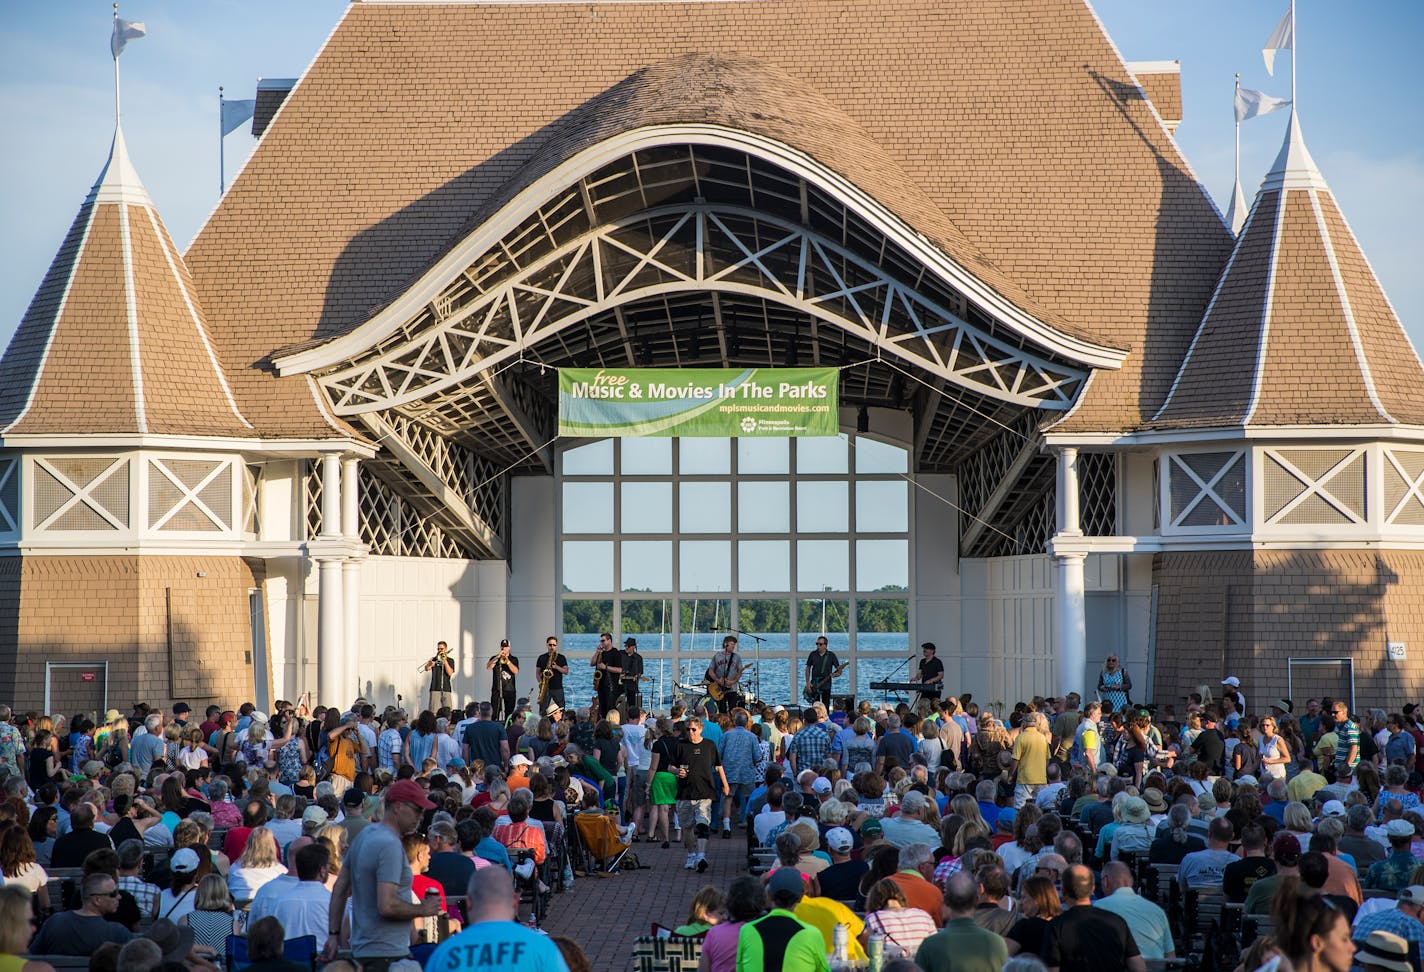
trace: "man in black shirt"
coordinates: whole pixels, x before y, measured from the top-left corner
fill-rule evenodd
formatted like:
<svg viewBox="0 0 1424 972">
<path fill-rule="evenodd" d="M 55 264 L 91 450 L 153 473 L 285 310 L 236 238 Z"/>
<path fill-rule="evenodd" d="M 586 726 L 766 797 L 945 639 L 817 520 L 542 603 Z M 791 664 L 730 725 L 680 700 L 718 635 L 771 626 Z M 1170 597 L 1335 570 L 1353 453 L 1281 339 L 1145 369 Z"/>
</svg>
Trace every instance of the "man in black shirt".
<svg viewBox="0 0 1424 972">
<path fill-rule="evenodd" d="M 1203 728 L 1191 745 L 1198 758 L 1205 762 L 1210 776 L 1219 776 L 1223 774 L 1225 747 L 1225 741 L 1217 726 L 1215 719 L 1210 710 L 1205 710 L 1202 715 L 1201 720 Z"/>
<path fill-rule="evenodd" d="M 836 655 L 828 650 L 828 639 L 823 635 L 817 638 L 815 650 L 809 655 L 805 666 L 806 698 L 807 702 L 818 700 L 830 711 L 833 679 L 839 676 L 848 663 L 840 664 Z"/>
<path fill-rule="evenodd" d="M 643 706 L 639 690 L 640 680 L 644 672 L 643 657 L 638 653 L 636 638 L 630 636 L 625 639 L 620 665 L 621 671 L 621 693 L 626 712 Z"/>
<path fill-rule="evenodd" d="M 1063 895 L 1068 909 L 1051 920 L 1045 932 L 1041 958 L 1051 972 L 1145 972 L 1146 965 L 1125 920 L 1116 914 L 1092 906 L 1093 874 L 1086 866 L 1074 865 L 1066 870 L 1062 875 Z"/>
<path fill-rule="evenodd" d="M 850 855 L 854 845 L 854 836 L 850 830 L 844 827 L 832 827 L 825 833 L 825 845 L 833 863 L 817 875 L 821 890 L 821 896 L 847 902 L 857 897 L 859 890 L 859 882 L 869 868 L 865 862 L 853 860 Z"/>
<path fill-rule="evenodd" d="M 85 858 L 90 852 L 100 849 L 112 849 L 112 842 L 107 835 L 93 830 L 95 811 L 92 804 L 80 801 L 71 812 L 71 830 L 56 840 L 51 853 L 51 869 L 81 868 Z"/>
<path fill-rule="evenodd" d="M 944 676 L 944 663 L 936 657 L 937 647 L 933 642 L 926 642 L 921 645 L 923 654 L 918 664 L 916 680 L 926 686 L 920 693 L 921 700 L 929 702 L 932 707 L 936 706 L 941 693 Z"/>
<path fill-rule="evenodd" d="M 717 748 L 711 741 L 703 738 L 703 721 L 695 716 L 685 720 L 687 738 L 678 744 L 677 761 L 671 770 L 678 779 L 676 808 L 678 823 L 683 835 L 684 848 L 688 853 L 684 868 L 704 872 L 708 868 L 705 852 L 712 821 L 712 802 L 731 793 Z"/>
<path fill-rule="evenodd" d="M 478 758 L 487 767 L 501 767 L 507 765 L 511 755 L 505 728 L 493 718 L 493 710 L 490 703 L 480 703 L 477 720 L 466 727 L 462 741 L 464 749 L 463 756 L 468 765 Z"/>
<path fill-rule="evenodd" d="M 449 653 L 448 644 L 441 640 L 437 644 L 437 653 L 425 665 L 423 669 L 431 672 L 430 696 L 430 710 L 438 712 L 441 707 L 449 707 L 455 705 L 452 690 L 452 677 L 455 671 L 454 663 Z"/>
<path fill-rule="evenodd" d="M 502 724 L 514 712 L 517 694 L 516 681 L 519 671 L 518 658 L 511 653 L 510 643 L 506 638 L 500 641 L 500 650 L 487 661 L 486 668 L 492 672 L 491 681 L 491 704 L 494 718 Z"/>
<path fill-rule="evenodd" d="M 569 672 L 567 659 L 558 650 L 558 639 L 551 634 L 546 640 L 547 652 L 536 661 L 536 684 L 537 710 L 542 713 L 546 710 L 551 700 L 561 709 L 566 705 L 563 679 Z M 548 672 L 546 685 L 546 672 Z"/>
<path fill-rule="evenodd" d="M 590 660 L 590 665 L 595 668 L 595 676 L 598 717 L 603 718 L 616 704 L 620 688 L 622 654 L 614 646 L 612 633 L 605 632 L 600 635 L 599 649 Z"/>
<path fill-rule="evenodd" d="M 1250 824 L 1241 831 L 1242 859 L 1227 865 L 1223 873 L 1223 888 L 1227 902 L 1244 902 L 1251 887 L 1255 882 L 1275 874 L 1277 869 L 1275 863 L 1266 853 L 1267 836 L 1264 828 L 1257 824 Z"/>
</svg>

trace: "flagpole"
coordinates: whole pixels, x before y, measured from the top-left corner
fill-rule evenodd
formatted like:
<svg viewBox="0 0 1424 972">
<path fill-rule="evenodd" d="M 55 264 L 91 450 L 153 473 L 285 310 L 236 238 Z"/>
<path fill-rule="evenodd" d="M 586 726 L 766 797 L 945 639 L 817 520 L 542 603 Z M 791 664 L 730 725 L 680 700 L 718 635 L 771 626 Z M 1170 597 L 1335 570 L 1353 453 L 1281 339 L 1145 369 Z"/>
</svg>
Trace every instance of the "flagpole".
<svg viewBox="0 0 1424 972">
<path fill-rule="evenodd" d="M 1296 16 L 1296 7 L 1295 0 L 1290 0 L 1292 42 L 1291 55 L 1291 91 L 1292 115 L 1297 112 L 1296 71 L 1298 60 L 1299 43 L 1298 38 L 1298 22 Z"/>
<path fill-rule="evenodd" d="M 1238 71 L 1235 75 L 1235 95 L 1233 101 L 1233 113 L 1235 120 L 1235 184 L 1239 189 L 1240 183 L 1240 112 L 1235 107 L 1239 98 L 1240 86 L 1240 75 Z"/>
<path fill-rule="evenodd" d="M 220 198 L 225 190 L 224 130 L 223 109 L 223 92 L 224 88 L 220 84 L 219 89 L 219 128 L 220 132 L 219 139 L 220 175 Z"/>
<path fill-rule="evenodd" d="M 113 57 L 115 85 L 115 107 L 116 129 L 118 128 L 120 121 L 121 114 L 120 91 L 119 61 L 117 56 Z M 117 29 L 119 14 L 119 6 L 118 2 L 113 2 L 113 11 L 114 29 Z"/>
</svg>

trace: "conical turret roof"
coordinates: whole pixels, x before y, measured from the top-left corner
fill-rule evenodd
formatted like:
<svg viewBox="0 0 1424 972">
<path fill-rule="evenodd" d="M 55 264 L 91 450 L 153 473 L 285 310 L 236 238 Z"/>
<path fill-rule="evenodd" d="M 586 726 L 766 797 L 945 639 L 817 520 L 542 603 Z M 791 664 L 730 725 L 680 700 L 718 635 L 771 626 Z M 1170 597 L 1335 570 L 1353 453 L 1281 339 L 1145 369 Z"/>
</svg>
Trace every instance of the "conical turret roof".
<svg viewBox="0 0 1424 972">
<path fill-rule="evenodd" d="M 1262 186 L 1166 402 L 1153 419 L 1153 428 L 1424 425 L 1424 367 L 1305 145 L 1297 115 L 1292 111 L 1283 147 Z"/>
<path fill-rule="evenodd" d="M 253 429 L 238 410 L 212 345 L 191 276 L 130 161 L 121 130 L 116 130 L 107 164 L 83 204 L 0 364 L 0 435 L 140 434 L 218 436 L 252 436 Z"/>
</svg>

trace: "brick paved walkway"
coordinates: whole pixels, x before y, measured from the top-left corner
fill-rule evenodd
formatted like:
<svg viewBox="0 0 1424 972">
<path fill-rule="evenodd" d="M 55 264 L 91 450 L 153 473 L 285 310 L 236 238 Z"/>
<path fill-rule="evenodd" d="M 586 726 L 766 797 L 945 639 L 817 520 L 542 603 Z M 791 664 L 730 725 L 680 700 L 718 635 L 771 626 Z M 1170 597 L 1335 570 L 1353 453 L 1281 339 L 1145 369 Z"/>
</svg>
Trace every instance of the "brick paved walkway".
<svg viewBox="0 0 1424 972">
<path fill-rule="evenodd" d="M 685 922 L 689 905 L 698 888 L 708 883 L 725 891 L 745 863 L 746 843 L 743 833 L 735 833 L 731 840 L 714 837 L 708 841 L 708 870 L 703 874 L 682 869 L 686 853 L 677 842 L 664 851 L 658 844 L 636 843 L 633 850 L 648 870 L 624 871 L 613 876 L 577 878 L 572 892 L 554 895 L 543 928 L 551 934 L 563 934 L 581 943 L 597 972 L 625 972 L 630 969 L 634 937 L 648 934 L 653 921 L 672 928 Z"/>
</svg>

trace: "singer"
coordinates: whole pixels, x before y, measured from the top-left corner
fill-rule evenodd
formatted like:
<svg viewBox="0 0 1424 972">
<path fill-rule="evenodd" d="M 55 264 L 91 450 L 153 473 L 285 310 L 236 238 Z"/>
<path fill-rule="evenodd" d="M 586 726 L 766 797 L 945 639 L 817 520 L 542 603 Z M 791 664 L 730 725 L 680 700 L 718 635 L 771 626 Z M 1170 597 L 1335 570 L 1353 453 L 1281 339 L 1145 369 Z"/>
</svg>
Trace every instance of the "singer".
<svg viewBox="0 0 1424 972">
<path fill-rule="evenodd" d="M 922 655 L 917 668 L 917 681 L 925 685 L 921 691 L 919 700 L 927 703 L 935 709 L 941 693 L 944 676 L 944 663 L 936 657 L 937 647 L 933 642 L 926 642 L 921 645 Z"/>
<path fill-rule="evenodd" d="M 455 704 L 452 689 L 452 677 L 456 669 L 449 653 L 448 644 L 441 640 L 437 644 L 437 653 L 421 669 L 432 673 L 429 691 L 430 710 L 437 713 L 441 707 L 451 707 Z"/>
<path fill-rule="evenodd" d="M 485 667 L 492 672 L 491 683 L 491 704 L 494 718 L 505 723 L 514 713 L 517 695 L 516 680 L 519 670 L 517 657 L 511 654 L 510 643 L 506 638 L 500 641 L 500 651 L 491 657 Z"/>
</svg>

